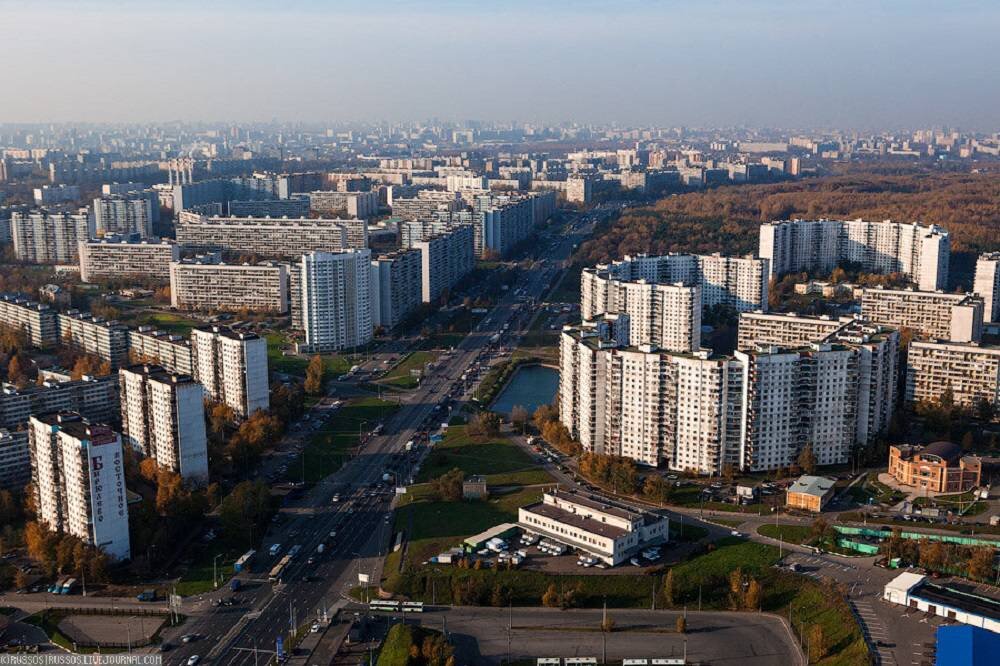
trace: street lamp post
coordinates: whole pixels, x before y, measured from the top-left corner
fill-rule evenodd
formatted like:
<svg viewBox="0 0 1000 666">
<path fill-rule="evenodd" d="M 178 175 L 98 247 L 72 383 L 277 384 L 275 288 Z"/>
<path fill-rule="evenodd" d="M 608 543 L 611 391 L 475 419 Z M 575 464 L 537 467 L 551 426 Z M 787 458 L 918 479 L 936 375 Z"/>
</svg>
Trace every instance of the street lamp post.
<svg viewBox="0 0 1000 666">
<path fill-rule="evenodd" d="M 217 570 L 217 561 L 221 554 L 221 553 L 215 556 L 213 560 L 213 589 L 218 589 Z"/>
</svg>

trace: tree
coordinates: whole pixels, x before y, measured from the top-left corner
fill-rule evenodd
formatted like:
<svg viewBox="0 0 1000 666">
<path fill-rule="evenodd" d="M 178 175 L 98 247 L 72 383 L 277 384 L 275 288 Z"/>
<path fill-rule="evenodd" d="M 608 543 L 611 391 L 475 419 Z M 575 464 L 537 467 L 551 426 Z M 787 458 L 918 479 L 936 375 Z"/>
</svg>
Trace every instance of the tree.
<svg viewBox="0 0 1000 666">
<path fill-rule="evenodd" d="M 19 590 L 23 590 L 28 587 L 29 581 L 27 574 L 20 569 L 16 569 L 14 577 L 14 585 L 15 589 Z"/>
<path fill-rule="evenodd" d="M 722 468 L 722 475 L 728 484 L 732 484 L 735 477 L 735 472 L 736 470 L 734 465 L 730 463 L 725 463 Z"/>
<path fill-rule="evenodd" d="M 4 525 L 13 523 L 20 518 L 21 512 L 21 504 L 11 491 L 5 489 L 0 491 L 0 524 Z"/>
<path fill-rule="evenodd" d="M 529 419 L 529 415 L 526 409 L 520 405 L 515 405 L 511 410 L 510 418 L 512 424 L 519 428 L 523 434 L 524 433 Z"/>
<path fill-rule="evenodd" d="M 158 475 L 159 469 L 155 459 L 153 458 L 144 458 L 139 464 L 139 472 L 141 477 L 150 483 L 155 483 Z"/>
<path fill-rule="evenodd" d="M 557 421 L 558 419 L 558 409 L 553 405 L 540 405 L 535 411 L 533 415 L 533 421 L 537 430 L 542 431 L 544 427 L 547 423 Z"/>
<path fill-rule="evenodd" d="M 544 607 L 553 608 L 559 607 L 560 603 L 560 596 L 554 583 L 551 583 L 542 597 L 542 603 Z"/>
<path fill-rule="evenodd" d="M 667 574 L 664 581 L 662 591 L 662 595 L 665 605 L 670 606 L 674 606 L 676 597 L 676 587 L 673 569 L 670 569 Z"/>
<path fill-rule="evenodd" d="M 746 591 L 744 602 L 744 607 L 749 610 L 755 610 L 760 608 L 762 601 L 762 588 L 759 582 L 755 579 L 751 579 Z"/>
<path fill-rule="evenodd" d="M 961 447 L 963 451 L 967 452 L 971 452 L 975 447 L 975 437 L 971 431 L 966 431 L 962 439 L 961 443 Z"/>
<path fill-rule="evenodd" d="M 460 468 L 455 468 L 435 479 L 431 481 L 431 488 L 433 493 L 439 500 L 444 501 L 452 502 L 461 500 L 463 496 L 463 488 L 464 474 Z"/>
<path fill-rule="evenodd" d="M 744 578 L 741 568 L 735 568 L 730 574 L 728 579 L 729 595 L 729 603 L 731 610 L 738 610 L 744 606 L 743 600 L 744 598 Z"/>
<path fill-rule="evenodd" d="M 322 395 L 325 384 L 325 374 L 326 368 L 322 357 L 318 353 L 311 358 L 306 371 L 306 377 L 304 386 L 307 394 L 314 395 Z"/>
<path fill-rule="evenodd" d="M 642 490 L 642 494 L 650 501 L 660 504 L 665 503 L 670 494 L 670 486 L 667 481 L 657 474 L 651 474 L 645 478 Z"/>
<path fill-rule="evenodd" d="M 687 626 L 686 619 L 684 615 L 680 615 L 676 618 L 675 625 L 675 631 L 680 634 L 685 634 L 687 630 Z"/>
<path fill-rule="evenodd" d="M 975 579 L 988 581 L 993 580 L 994 560 L 994 549 L 991 547 L 976 547 L 971 549 L 967 563 L 968 572 L 970 577 Z"/>
<path fill-rule="evenodd" d="M 615 627 L 615 622 L 612 616 L 606 614 L 601 623 L 601 628 L 602 632 L 609 633 L 613 632 Z"/>
<path fill-rule="evenodd" d="M 811 474 L 815 471 L 816 465 L 816 458 L 811 444 L 806 444 L 806 445 L 799 454 L 797 461 L 798 466 L 807 474 Z"/>
<path fill-rule="evenodd" d="M 473 416 L 468 426 L 467 431 L 470 435 L 484 437 L 493 437 L 498 435 L 500 431 L 501 421 L 499 416 L 493 412 L 483 411 Z"/>
</svg>

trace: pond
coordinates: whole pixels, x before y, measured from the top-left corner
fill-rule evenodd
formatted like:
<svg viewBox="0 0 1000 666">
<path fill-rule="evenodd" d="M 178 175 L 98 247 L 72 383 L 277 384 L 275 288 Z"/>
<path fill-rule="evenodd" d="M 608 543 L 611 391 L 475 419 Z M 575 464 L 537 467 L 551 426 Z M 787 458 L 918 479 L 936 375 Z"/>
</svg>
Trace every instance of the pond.
<svg viewBox="0 0 1000 666">
<path fill-rule="evenodd" d="M 508 416 L 514 406 L 519 405 L 525 408 L 531 415 L 540 405 L 553 403 L 557 393 L 559 382 L 559 372 L 554 369 L 538 365 L 519 367 L 491 407 L 492 411 Z"/>
</svg>

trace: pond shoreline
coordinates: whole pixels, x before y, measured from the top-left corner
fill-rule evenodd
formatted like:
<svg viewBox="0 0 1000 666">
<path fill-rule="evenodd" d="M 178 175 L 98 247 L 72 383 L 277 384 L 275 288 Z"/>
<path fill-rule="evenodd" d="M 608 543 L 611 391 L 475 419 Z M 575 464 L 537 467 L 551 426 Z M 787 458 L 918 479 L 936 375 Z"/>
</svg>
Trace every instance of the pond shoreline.
<svg viewBox="0 0 1000 666">
<path fill-rule="evenodd" d="M 508 417 L 510 409 L 517 405 L 525 407 L 531 414 L 540 404 L 551 404 L 558 395 L 558 385 L 559 367 L 540 361 L 533 361 L 518 366 L 506 380 L 498 392 L 496 398 L 489 404 L 489 410 Z M 551 372 L 554 376 L 555 384 L 552 390 L 552 397 L 532 407 L 532 396 L 526 396 L 528 400 L 510 400 L 509 410 L 497 410 L 497 405 L 504 400 L 505 395 L 522 373 L 542 369 Z"/>
</svg>

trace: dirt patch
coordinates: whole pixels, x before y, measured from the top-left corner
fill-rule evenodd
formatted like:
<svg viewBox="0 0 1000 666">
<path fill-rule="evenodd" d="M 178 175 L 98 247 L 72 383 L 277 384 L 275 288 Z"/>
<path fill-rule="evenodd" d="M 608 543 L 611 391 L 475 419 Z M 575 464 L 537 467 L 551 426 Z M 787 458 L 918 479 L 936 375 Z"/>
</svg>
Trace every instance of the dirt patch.
<svg viewBox="0 0 1000 666">
<path fill-rule="evenodd" d="M 58 628 L 69 640 L 83 644 L 97 644 L 116 645 L 147 642 L 153 638 L 166 621 L 164 616 L 139 616 L 69 615 L 59 622 Z"/>
</svg>

